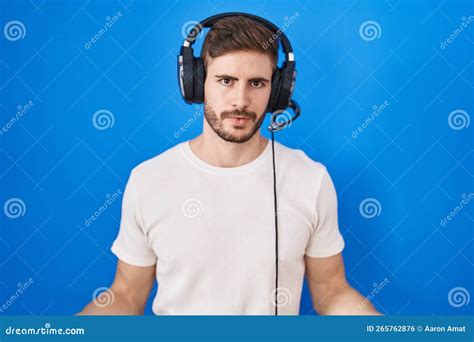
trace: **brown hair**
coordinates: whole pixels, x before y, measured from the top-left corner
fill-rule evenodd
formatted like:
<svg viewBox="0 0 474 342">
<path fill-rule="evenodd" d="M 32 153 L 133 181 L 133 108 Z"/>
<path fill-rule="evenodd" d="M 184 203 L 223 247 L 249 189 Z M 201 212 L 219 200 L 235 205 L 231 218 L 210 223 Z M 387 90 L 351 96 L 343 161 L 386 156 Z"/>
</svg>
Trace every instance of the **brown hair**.
<svg viewBox="0 0 474 342">
<path fill-rule="evenodd" d="M 242 16 L 232 16 L 217 21 L 212 27 L 207 34 L 202 47 L 201 57 L 207 67 L 208 58 L 215 58 L 231 52 L 240 51 L 253 51 L 267 55 L 271 58 L 272 64 L 272 68 L 276 67 L 278 59 L 278 40 L 274 38 L 275 33 L 262 24 L 252 19 Z"/>
</svg>

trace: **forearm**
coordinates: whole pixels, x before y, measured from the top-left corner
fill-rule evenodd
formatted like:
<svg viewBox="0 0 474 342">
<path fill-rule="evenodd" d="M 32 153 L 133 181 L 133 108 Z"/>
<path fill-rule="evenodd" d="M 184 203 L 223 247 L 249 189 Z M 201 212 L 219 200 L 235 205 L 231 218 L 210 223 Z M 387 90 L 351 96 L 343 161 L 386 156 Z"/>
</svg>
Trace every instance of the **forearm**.
<svg viewBox="0 0 474 342">
<path fill-rule="evenodd" d="M 348 284 L 335 289 L 318 303 L 314 304 L 316 311 L 321 315 L 381 315 L 370 302 L 357 291 Z"/>
<path fill-rule="evenodd" d="M 100 294 L 96 299 L 91 302 L 79 313 L 76 315 L 143 315 L 144 311 L 144 303 L 138 303 L 130 301 L 129 299 L 120 292 L 109 289 L 109 290 L 105 292 Z"/>
</svg>

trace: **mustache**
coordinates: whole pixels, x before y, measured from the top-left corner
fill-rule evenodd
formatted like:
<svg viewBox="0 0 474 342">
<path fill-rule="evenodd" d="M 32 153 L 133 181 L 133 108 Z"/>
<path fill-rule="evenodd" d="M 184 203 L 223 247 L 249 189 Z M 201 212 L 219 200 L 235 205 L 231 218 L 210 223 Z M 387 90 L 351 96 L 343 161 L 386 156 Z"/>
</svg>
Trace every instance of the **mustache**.
<svg viewBox="0 0 474 342">
<path fill-rule="evenodd" d="M 240 110 L 236 109 L 235 110 L 229 111 L 223 111 L 221 114 L 221 119 L 223 119 L 235 116 L 239 116 L 249 118 L 255 121 L 257 114 L 254 112 L 248 111 L 244 109 Z"/>
</svg>

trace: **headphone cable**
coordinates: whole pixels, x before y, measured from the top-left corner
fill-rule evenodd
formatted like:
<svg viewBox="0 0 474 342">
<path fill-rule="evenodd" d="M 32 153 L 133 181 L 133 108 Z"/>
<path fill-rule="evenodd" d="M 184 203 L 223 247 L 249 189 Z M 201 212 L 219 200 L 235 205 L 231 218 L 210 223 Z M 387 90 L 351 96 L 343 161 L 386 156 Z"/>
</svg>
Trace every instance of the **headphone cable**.
<svg viewBox="0 0 474 342">
<path fill-rule="evenodd" d="M 278 253 L 278 218 L 277 203 L 276 180 L 275 156 L 274 141 L 274 131 L 271 129 L 272 149 L 273 176 L 274 200 L 274 207 L 275 229 L 275 270 L 276 268 L 275 277 L 275 289 L 274 298 L 275 312 L 275 316 L 278 316 Z"/>
</svg>

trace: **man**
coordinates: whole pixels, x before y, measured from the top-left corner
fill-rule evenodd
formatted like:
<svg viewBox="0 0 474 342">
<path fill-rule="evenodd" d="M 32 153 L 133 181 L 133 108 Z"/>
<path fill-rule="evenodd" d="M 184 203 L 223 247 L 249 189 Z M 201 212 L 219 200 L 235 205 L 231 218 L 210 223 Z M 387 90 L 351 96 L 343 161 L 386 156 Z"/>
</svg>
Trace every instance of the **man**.
<svg viewBox="0 0 474 342">
<path fill-rule="evenodd" d="M 298 315 L 303 280 L 306 273 L 315 310 L 321 315 L 354 314 L 380 314 L 346 280 L 342 254 L 344 242 L 338 228 L 336 191 L 326 168 L 300 151 L 275 143 L 277 174 L 279 235 L 279 279 L 278 298 L 275 298 L 274 220 L 271 145 L 259 132 L 270 95 L 272 74 L 277 64 L 278 43 L 270 38 L 275 34 L 256 21 L 238 15 L 219 20 L 207 34 L 201 54 L 206 69 L 203 132 L 192 140 L 181 143 L 136 167 L 132 172 L 124 194 L 120 231 L 111 249 L 119 259 L 115 279 L 108 293 L 109 305 L 104 306 L 99 298 L 88 305 L 80 314 L 142 314 L 156 277 L 158 290 L 152 306 L 154 314 L 243 315 L 272 315 L 276 304 L 280 315 Z"/>
</svg>

